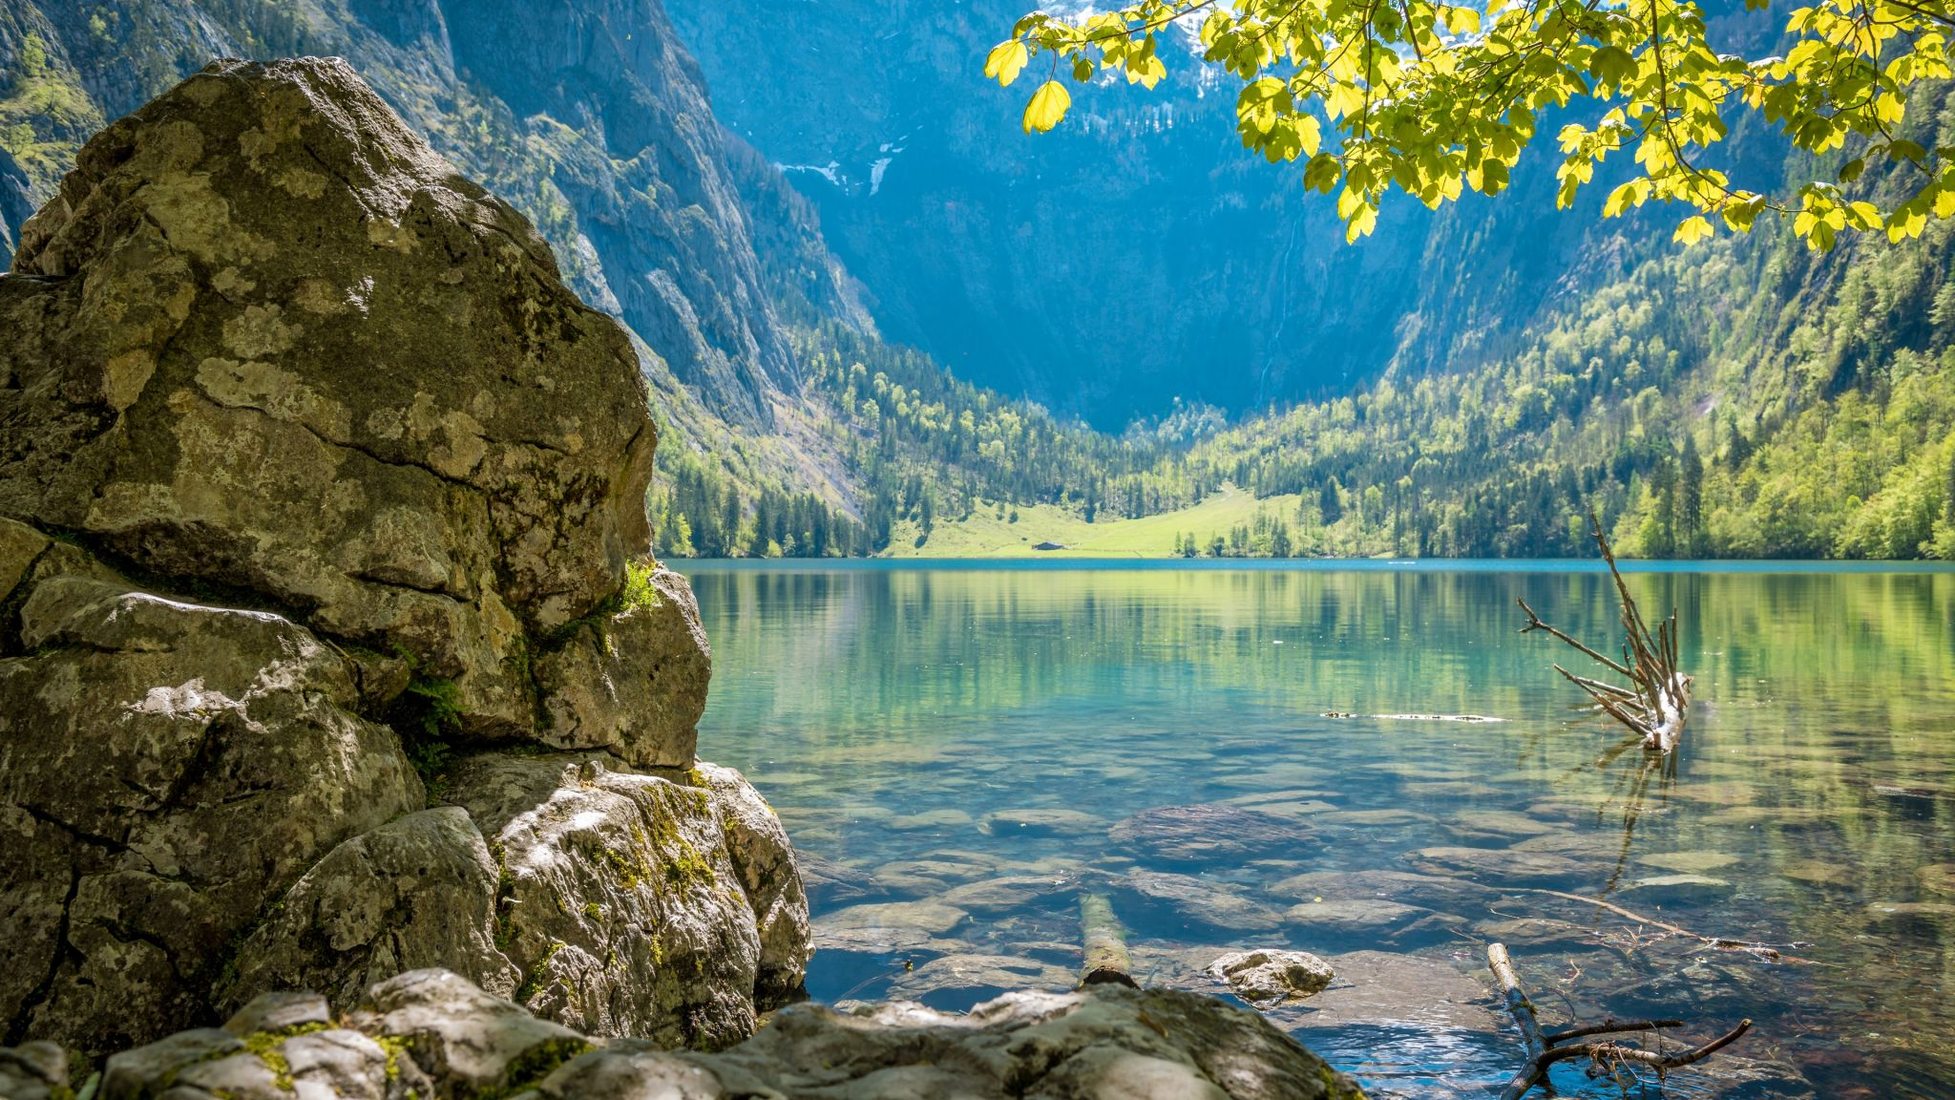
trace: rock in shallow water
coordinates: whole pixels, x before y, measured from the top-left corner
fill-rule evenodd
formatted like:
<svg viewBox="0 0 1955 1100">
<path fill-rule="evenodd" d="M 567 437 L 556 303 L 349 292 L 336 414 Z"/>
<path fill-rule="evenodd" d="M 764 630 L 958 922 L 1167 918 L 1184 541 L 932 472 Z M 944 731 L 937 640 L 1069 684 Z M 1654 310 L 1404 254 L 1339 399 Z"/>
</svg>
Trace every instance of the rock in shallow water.
<svg viewBox="0 0 1955 1100">
<path fill-rule="evenodd" d="M 1329 964 L 1317 956 L 1306 952 L 1274 950 L 1255 950 L 1228 954 L 1216 959 L 1209 967 L 1210 972 L 1224 981 L 1234 993 L 1253 1003 L 1273 1002 L 1278 1003 L 1308 998 L 1330 985 L 1335 975 Z"/>
<path fill-rule="evenodd" d="M 719 1054 L 671 1053 L 638 1039 L 601 1043 L 541 1020 L 445 971 L 414 971 L 380 984 L 335 1027 L 319 1024 L 241 1034 L 215 1029 L 187 1032 L 111 1058 L 100 1095 L 107 1100 L 167 1094 L 173 1100 L 284 1100 L 288 1097 L 524 1096 L 540 1100 L 733 1100 L 737 1098 L 947 1098 L 993 1100 L 1029 1096 L 1069 1100 L 1362 1100 L 1357 1086 L 1258 1016 L 1191 993 L 1102 986 L 1076 993 L 1011 993 L 957 1016 L 902 1002 L 846 1014 L 813 1005 L 789 1008 L 755 1038 Z M 58 1048 L 0 1049 L 0 1070 L 26 1079 L 30 1089 L 66 1071 Z"/>
</svg>

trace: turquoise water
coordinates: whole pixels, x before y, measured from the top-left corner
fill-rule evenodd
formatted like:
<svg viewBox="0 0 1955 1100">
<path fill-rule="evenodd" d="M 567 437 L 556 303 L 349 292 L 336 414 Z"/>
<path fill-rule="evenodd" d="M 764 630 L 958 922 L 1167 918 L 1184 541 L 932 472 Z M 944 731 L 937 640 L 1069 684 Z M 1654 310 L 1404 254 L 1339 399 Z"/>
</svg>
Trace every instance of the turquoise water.
<svg viewBox="0 0 1955 1100">
<path fill-rule="evenodd" d="M 1579 637 L 1612 638 L 1607 578 L 1584 562 L 1232 566 L 1038 564 L 813 567 L 688 563 L 716 658 L 701 755 L 744 769 L 773 801 L 808 862 L 819 950 L 808 980 L 816 999 L 905 997 L 959 1010 L 1013 986 L 1068 987 L 1077 975 L 1081 891 L 1110 898 L 1143 981 L 1222 993 L 1204 968 L 1225 950 L 1280 947 L 1315 951 L 1340 972 L 1331 989 L 1268 1015 L 1381 1096 L 1489 1096 L 1514 1068 L 1517 1047 L 1487 983 L 1485 942 L 1507 943 L 1550 1028 L 1623 1015 L 1685 1018 L 1678 1040 L 1702 1040 L 1750 1017 L 1756 1030 L 1723 1055 L 1631 1095 L 1750 1097 L 1955 1097 L 1955 572 L 1935 568 L 1663 567 L 1630 576 L 1647 612 L 1676 607 L 1697 700 L 1683 747 L 1668 766 L 1653 764 L 1588 711 L 1549 666 L 1569 656 L 1540 635 L 1518 636 L 1517 596 Z M 1555 1081 L 1566 1096 L 1620 1097 L 1622 1087 L 1564 1068 Z M 1782 957 L 1709 948 L 1691 934 L 1771 945 Z M 1634 919 L 1558 894 L 1610 901 Z"/>
</svg>

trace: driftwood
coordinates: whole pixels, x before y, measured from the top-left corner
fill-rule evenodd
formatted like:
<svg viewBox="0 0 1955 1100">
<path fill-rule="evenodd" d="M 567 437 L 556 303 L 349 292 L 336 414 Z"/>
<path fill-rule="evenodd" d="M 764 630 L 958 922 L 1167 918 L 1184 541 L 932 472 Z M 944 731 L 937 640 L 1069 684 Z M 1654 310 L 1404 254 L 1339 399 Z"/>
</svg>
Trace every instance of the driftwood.
<svg viewBox="0 0 1955 1100">
<path fill-rule="evenodd" d="M 1599 1024 L 1544 1033 L 1503 943 L 1491 943 L 1487 949 L 1488 964 L 1501 988 L 1507 1007 L 1521 1033 L 1527 1056 L 1524 1066 L 1501 1093 L 1501 1100 L 1519 1100 L 1537 1086 L 1546 1083 L 1549 1067 L 1564 1060 L 1588 1059 L 1590 1076 L 1611 1074 L 1621 1067 L 1648 1067 L 1659 1074 L 1700 1061 L 1738 1039 L 1749 1030 L 1752 1021 L 1745 1019 L 1728 1032 L 1704 1044 L 1672 1054 L 1598 1037 L 1639 1032 L 1657 1032 L 1683 1026 L 1683 1021 L 1669 1020 L 1605 1021 Z"/>
<path fill-rule="evenodd" d="M 1102 894 L 1086 892 L 1080 895 L 1080 906 L 1084 959 L 1080 987 L 1110 983 L 1139 988 L 1131 973 L 1131 959 L 1125 941 L 1125 934 L 1106 897 Z"/>
<path fill-rule="evenodd" d="M 1620 660 L 1610 658 L 1546 622 L 1523 600 L 1517 601 L 1528 618 L 1520 633 L 1544 631 L 1630 683 L 1625 686 L 1572 673 L 1557 663 L 1553 668 L 1587 694 L 1604 712 L 1639 736 L 1646 749 L 1668 754 L 1676 747 L 1686 724 L 1692 679 L 1678 670 L 1677 620 L 1674 612 L 1652 632 L 1641 614 L 1619 570 L 1611 546 L 1594 512 L 1590 514 L 1591 532 L 1608 567 L 1621 603 L 1621 620 L 1626 636 Z"/>
</svg>

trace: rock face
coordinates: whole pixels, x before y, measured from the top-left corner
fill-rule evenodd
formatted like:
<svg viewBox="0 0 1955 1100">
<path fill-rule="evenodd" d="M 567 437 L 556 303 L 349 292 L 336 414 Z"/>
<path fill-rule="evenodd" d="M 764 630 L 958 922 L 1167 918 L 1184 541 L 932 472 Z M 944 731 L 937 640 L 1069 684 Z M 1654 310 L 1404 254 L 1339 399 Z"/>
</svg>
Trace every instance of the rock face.
<svg viewBox="0 0 1955 1100">
<path fill-rule="evenodd" d="M 726 1046 L 799 986 L 810 950 L 805 896 L 780 822 L 739 774 L 695 761 L 711 657 L 685 580 L 648 562 L 643 500 L 656 436 L 631 345 L 619 325 L 576 300 L 528 222 L 442 162 L 340 61 L 217 62 L 90 142 L 55 200 L 23 226 L 13 271 L 0 282 L 0 629 L 0 943 L 0 1017 L 7 1042 L 49 1037 L 90 1052 L 149 1041 L 286 985 L 347 997 L 406 969 L 439 965 L 591 1034 L 637 1033 L 670 1045 Z"/>
<path fill-rule="evenodd" d="M 851 1015 L 812 1006 L 789 1007 L 758 1036 L 721 1054 L 672 1054 L 640 1039 L 606 1043 L 538 1018 L 446 971 L 420 969 L 381 983 L 337 1018 L 318 996 L 272 993 L 255 1000 L 220 1027 L 186 1032 L 109 1058 L 97 1095 L 106 1100 L 166 1095 L 175 1100 L 280 1100 L 291 1095 L 387 1098 L 489 1096 L 581 1100 L 873 1097 L 1046 1098 L 1060 1100 L 1363 1100 L 1358 1087 L 1256 1015 L 1193 994 L 1102 986 L 1074 994 L 1011 993 L 958 1016 L 900 1003 Z M 0 1050 L 0 1083 L 16 1083 L 12 1097 L 52 1096 L 74 1087 L 62 1051 L 48 1043 Z"/>
</svg>

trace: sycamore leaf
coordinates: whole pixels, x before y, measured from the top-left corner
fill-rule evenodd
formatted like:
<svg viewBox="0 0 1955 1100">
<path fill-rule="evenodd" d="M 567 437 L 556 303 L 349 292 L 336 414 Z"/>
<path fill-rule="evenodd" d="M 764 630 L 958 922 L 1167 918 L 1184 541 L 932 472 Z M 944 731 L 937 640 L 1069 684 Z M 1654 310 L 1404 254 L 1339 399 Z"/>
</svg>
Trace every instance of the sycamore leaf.
<svg viewBox="0 0 1955 1100">
<path fill-rule="evenodd" d="M 1035 93 L 1025 109 L 1022 122 L 1025 133 L 1048 132 L 1061 122 L 1071 105 L 1070 92 L 1057 80 L 1048 80 Z"/>
<path fill-rule="evenodd" d="M 984 73 L 987 78 L 996 79 L 1001 86 L 1010 86 L 1029 61 L 1029 49 L 1023 41 L 1013 40 L 996 46 L 987 57 Z"/>
<path fill-rule="evenodd" d="M 1683 221 L 1678 227 L 1673 236 L 1674 240 L 1688 246 L 1710 237 L 1715 233 L 1710 222 L 1704 216 L 1693 216 Z"/>
</svg>

